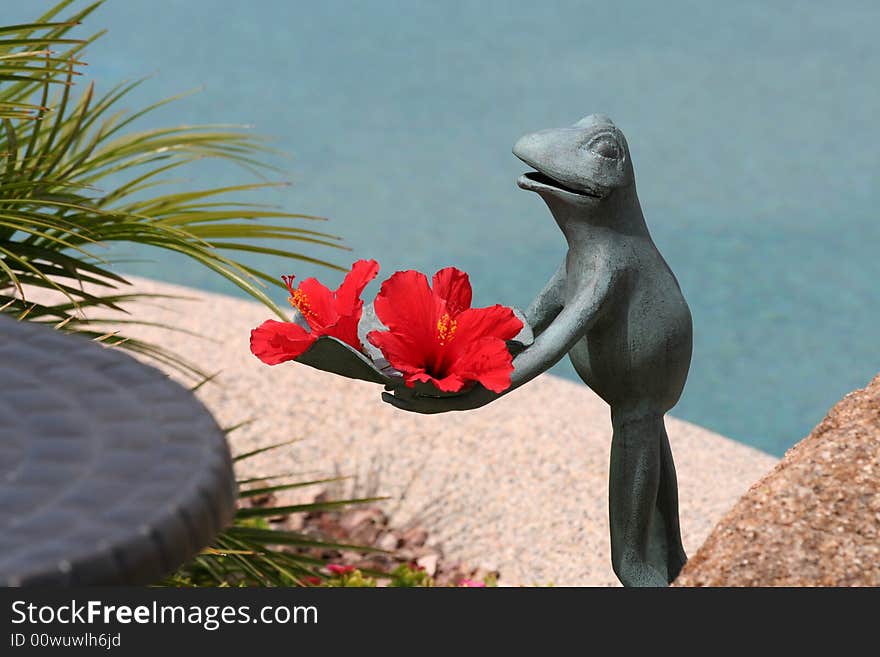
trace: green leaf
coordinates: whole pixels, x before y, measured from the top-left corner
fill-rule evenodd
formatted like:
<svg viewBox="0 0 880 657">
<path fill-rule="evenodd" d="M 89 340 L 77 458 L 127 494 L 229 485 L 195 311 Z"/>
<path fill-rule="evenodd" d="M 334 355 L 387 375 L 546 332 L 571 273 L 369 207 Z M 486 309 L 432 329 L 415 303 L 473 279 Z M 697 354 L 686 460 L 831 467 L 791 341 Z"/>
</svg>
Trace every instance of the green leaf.
<svg viewBox="0 0 880 657">
<path fill-rule="evenodd" d="M 269 494 L 282 491 L 326 483 L 341 481 L 347 479 L 347 477 L 332 477 L 307 481 L 303 481 L 287 484 L 251 489 L 240 491 L 240 497 L 245 498 Z"/>
<path fill-rule="evenodd" d="M 239 509 L 236 514 L 236 518 L 269 517 L 304 512 L 310 512 L 332 510 L 355 504 L 362 504 L 379 501 L 387 499 L 386 497 L 370 497 L 345 500 L 322 502 L 274 507 L 249 507 Z"/>
<path fill-rule="evenodd" d="M 300 547 L 318 547 L 327 549 L 348 550 L 376 553 L 386 553 L 387 551 L 372 547 L 368 547 L 352 544 L 327 541 L 296 532 L 272 529 L 265 529 L 246 527 L 232 527 L 227 530 L 228 534 L 265 545 L 288 545 Z"/>
<path fill-rule="evenodd" d="M 302 439 L 294 439 L 291 440 L 259 448 L 239 455 L 233 458 L 234 462 L 242 461 L 262 453 L 299 442 Z"/>
</svg>

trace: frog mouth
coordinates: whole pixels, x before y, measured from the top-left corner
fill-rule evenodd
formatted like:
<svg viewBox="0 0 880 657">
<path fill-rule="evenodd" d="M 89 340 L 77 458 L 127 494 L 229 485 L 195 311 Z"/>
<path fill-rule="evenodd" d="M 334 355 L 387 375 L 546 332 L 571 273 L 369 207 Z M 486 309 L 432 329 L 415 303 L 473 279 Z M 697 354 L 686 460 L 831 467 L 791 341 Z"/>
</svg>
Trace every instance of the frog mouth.
<svg viewBox="0 0 880 657">
<path fill-rule="evenodd" d="M 554 190 L 578 196 L 600 199 L 605 197 L 607 193 L 601 190 L 594 188 L 585 186 L 584 189 L 575 189 L 539 171 L 530 171 L 522 175 L 517 181 L 517 185 L 521 188 L 531 191 Z"/>
</svg>

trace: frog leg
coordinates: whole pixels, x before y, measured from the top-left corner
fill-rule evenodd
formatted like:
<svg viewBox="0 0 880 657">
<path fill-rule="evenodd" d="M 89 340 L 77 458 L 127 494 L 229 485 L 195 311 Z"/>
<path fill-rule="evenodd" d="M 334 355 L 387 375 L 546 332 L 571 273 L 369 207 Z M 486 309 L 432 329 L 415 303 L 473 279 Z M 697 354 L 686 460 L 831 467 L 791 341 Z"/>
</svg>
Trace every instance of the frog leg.
<svg viewBox="0 0 880 657">
<path fill-rule="evenodd" d="M 662 413 L 636 408 L 612 407 L 613 436 L 612 440 L 609 494 L 612 564 L 616 574 L 625 586 L 665 586 L 674 579 L 686 559 L 681 543 L 678 514 L 677 485 Z"/>
</svg>

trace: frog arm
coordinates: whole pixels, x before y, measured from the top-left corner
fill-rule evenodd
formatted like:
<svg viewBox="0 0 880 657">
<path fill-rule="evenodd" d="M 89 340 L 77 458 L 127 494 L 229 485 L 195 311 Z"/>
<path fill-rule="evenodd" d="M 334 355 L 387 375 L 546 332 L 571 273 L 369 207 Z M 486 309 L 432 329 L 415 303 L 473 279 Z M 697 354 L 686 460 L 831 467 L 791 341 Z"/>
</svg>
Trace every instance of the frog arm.
<svg viewBox="0 0 880 657">
<path fill-rule="evenodd" d="M 590 329 L 606 306 L 605 302 L 612 294 L 619 278 L 616 272 L 600 272 L 596 273 L 590 282 L 577 297 L 567 304 L 545 330 L 535 339 L 534 343 L 518 355 L 513 361 L 514 371 L 511 377 L 511 387 L 504 393 L 509 392 L 526 383 L 558 363 Z"/>
<path fill-rule="evenodd" d="M 474 409 L 489 403 L 528 382 L 557 363 L 584 335 L 599 317 L 606 306 L 605 301 L 612 295 L 620 277 L 616 272 L 605 273 L 598 272 L 581 294 L 566 306 L 532 344 L 513 359 L 514 372 L 511 376 L 511 386 L 502 393 L 496 393 L 478 385 L 469 392 L 456 396 L 439 398 L 420 396 L 405 388 L 397 388 L 393 394 L 386 392 L 381 396 L 383 400 L 403 410 L 427 414 Z"/>
<path fill-rule="evenodd" d="M 539 335 L 554 319 L 561 311 L 563 307 L 563 299 L 566 270 L 566 264 L 564 260 L 553 276 L 533 300 L 525 313 L 526 318 L 535 336 Z"/>
</svg>

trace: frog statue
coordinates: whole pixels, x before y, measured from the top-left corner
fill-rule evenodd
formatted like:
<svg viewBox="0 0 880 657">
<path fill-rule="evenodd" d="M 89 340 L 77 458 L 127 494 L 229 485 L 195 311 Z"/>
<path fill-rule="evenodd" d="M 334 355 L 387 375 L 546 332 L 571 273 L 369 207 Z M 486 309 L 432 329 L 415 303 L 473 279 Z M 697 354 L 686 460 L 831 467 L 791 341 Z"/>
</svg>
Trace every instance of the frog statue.
<svg viewBox="0 0 880 657">
<path fill-rule="evenodd" d="M 692 354 L 692 317 L 676 279 L 649 235 L 638 199 L 630 153 L 623 134 L 606 115 L 593 114 L 568 127 L 540 131 L 520 138 L 512 149 L 516 156 L 535 170 L 520 177 L 517 186 L 541 195 L 568 243 L 567 253 L 559 268 L 525 313 L 535 335 L 533 343 L 515 356 L 510 388 L 500 395 L 477 386 L 456 397 L 428 397 L 401 386 L 383 394 L 383 399 L 401 409 L 425 414 L 478 408 L 521 386 L 558 363 L 567 353 L 581 379 L 610 406 L 613 434 L 611 452 L 609 499 L 612 563 L 615 572 L 625 586 L 664 586 L 675 579 L 686 560 L 680 536 L 676 474 L 663 416 L 677 403 L 684 387 Z"/>
</svg>

